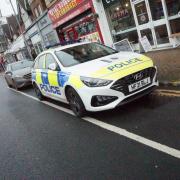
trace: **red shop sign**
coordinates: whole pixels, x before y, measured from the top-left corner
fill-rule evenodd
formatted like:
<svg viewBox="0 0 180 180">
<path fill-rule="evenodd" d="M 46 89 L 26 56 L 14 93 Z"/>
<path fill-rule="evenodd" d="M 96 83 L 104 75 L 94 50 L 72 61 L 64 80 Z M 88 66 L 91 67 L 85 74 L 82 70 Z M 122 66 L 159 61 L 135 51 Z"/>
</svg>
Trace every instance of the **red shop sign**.
<svg viewBox="0 0 180 180">
<path fill-rule="evenodd" d="M 87 0 L 62 0 L 56 4 L 53 8 L 49 10 L 48 14 L 53 23 L 53 25 L 54 27 L 60 25 L 76 16 L 91 7 L 91 4 L 89 3 L 84 4 L 84 2 Z M 78 8 L 76 7 L 82 3 L 83 3 L 83 5 Z M 75 11 L 72 11 L 73 10 Z"/>
</svg>

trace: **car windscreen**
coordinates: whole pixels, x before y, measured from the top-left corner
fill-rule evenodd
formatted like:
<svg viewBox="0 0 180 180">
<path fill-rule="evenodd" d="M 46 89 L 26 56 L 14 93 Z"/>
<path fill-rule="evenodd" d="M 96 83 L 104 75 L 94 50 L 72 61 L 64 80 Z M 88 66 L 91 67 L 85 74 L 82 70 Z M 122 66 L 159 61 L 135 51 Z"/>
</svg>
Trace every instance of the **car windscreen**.
<svg viewBox="0 0 180 180">
<path fill-rule="evenodd" d="M 12 71 L 15 71 L 29 67 L 32 67 L 33 63 L 33 61 L 21 61 L 13 64 L 11 64 L 11 67 Z"/>
<path fill-rule="evenodd" d="M 97 43 L 87 43 L 89 44 L 85 44 L 76 46 L 58 51 L 55 52 L 55 53 L 57 57 L 64 67 L 68 67 L 76 65 L 82 63 L 86 62 L 99 58 L 110 55 L 116 53 L 118 53 L 119 52 L 113 49 Z"/>
</svg>

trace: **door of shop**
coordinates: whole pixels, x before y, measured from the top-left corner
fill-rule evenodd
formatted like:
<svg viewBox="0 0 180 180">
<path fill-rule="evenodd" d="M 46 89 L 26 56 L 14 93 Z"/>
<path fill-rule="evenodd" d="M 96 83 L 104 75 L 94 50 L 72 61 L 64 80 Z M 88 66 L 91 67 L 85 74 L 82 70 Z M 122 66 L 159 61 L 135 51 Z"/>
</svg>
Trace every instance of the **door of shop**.
<svg viewBox="0 0 180 180">
<path fill-rule="evenodd" d="M 153 48 L 162 47 L 169 45 L 169 40 L 170 32 L 169 32 L 167 27 L 168 23 L 165 17 L 164 8 L 165 10 L 164 1 L 162 0 L 156 0 L 152 1 L 146 0 L 131 0 L 132 8 L 134 14 L 135 20 L 136 25 L 139 37 L 147 36 L 148 39 Z"/>
</svg>

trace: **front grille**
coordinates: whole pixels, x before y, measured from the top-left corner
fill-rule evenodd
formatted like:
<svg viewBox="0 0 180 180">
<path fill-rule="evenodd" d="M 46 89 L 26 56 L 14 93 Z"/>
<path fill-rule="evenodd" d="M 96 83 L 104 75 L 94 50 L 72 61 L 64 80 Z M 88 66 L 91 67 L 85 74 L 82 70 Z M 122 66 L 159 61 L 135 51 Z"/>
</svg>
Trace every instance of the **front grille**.
<svg viewBox="0 0 180 180">
<path fill-rule="evenodd" d="M 31 79 L 31 73 L 27 74 L 23 76 L 25 79 Z"/>
<path fill-rule="evenodd" d="M 132 74 L 124 77 L 116 81 L 111 87 L 111 89 L 122 92 L 126 95 L 128 95 L 137 91 L 146 87 L 150 85 L 150 84 L 147 85 L 135 91 L 131 92 L 129 92 L 128 86 L 139 81 L 148 77 L 150 77 L 151 83 L 152 83 L 153 78 L 156 72 L 156 69 L 154 67 L 150 67 Z M 137 80 L 133 77 L 137 74 L 138 74 L 141 73 L 141 79 L 137 79 Z"/>
</svg>

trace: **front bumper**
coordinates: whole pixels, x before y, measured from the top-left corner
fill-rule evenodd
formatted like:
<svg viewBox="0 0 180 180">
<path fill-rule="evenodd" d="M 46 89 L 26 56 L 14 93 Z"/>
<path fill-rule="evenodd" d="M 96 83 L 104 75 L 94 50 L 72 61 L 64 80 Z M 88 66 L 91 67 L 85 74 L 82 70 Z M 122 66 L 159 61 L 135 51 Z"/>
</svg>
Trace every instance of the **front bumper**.
<svg viewBox="0 0 180 180">
<path fill-rule="evenodd" d="M 86 86 L 85 86 L 79 90 L 78 89 L 78 94 L 79 94 L 84 104 L 87 111 L 95 111 L 93 112 L 107 110 L 112 109 L 118 106 L 128 103 L 137 99 L 152 92 L 159 84 L 157 80 L 157 71 L 154 75 L 154 76 L 151 81 L 151 84 L 134 92 L 135 93 L 127 94 L 120 91 L 115 90 L 111 88 L 113 83 L 115 82 L 117 81 L 115 81 L 109 85 L 104 87 L 90 88 Z M 107 96 L 118 97 L 111 102 L 105 105 L 99 106 L 92 106 L 92 98 L 95 96 Z"/>
<path fill-rule="evenodd" d="M 16 84 L 18 88 L 20 88 L 32 85 L 32 83 L 31 79 L 21 79 L 15 78 L 17 79 L 14 79 Z"/>
</svg>

